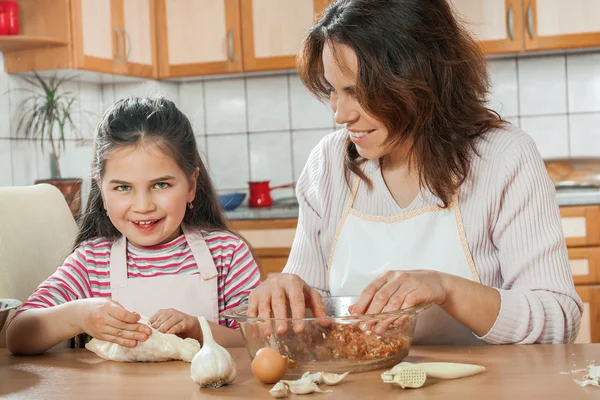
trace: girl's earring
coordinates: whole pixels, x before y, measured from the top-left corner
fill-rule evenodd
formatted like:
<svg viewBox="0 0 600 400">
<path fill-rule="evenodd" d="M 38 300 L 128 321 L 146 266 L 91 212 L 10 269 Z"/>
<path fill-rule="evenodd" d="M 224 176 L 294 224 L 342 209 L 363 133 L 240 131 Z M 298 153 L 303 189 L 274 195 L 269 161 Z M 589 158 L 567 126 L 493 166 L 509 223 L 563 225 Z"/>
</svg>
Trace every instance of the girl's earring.
<svg viewBox="0 0 600 400">
<path fill-rule="evenodd" d="M 193 209 L 193 205 L 192 202 L 189 202 L 187 203 L 188 209 Z"/>
</svg>

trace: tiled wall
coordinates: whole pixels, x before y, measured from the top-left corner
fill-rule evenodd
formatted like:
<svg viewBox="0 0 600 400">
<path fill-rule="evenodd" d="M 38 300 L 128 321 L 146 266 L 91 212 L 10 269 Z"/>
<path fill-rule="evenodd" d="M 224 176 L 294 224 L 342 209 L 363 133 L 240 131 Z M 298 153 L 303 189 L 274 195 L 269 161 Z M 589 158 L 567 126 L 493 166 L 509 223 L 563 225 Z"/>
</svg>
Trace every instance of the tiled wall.
<svg viewBox="0 0 600 400">
<path fill-rule="evenodd" d="M 271 180 L 273 185 L 291 182 L 297 179 L 310 151 L 322 136 L 335 129 L 333 115 L 327 107 L 311 97 L 294 73 L 284 73 L 277 75 L 175 83 L 169 82 L 119 83 L 99 85 L 74 81 L 70 89 L 77 94 L 80 101 L 79 118 L 80 136 L 89 138 L 102 111 L 117 99 L 129 95 L 145 95 L 160 93 L 174 100 L 192 120 L 200 148 L 219 189 L 223 191 L 246 190 L 248 180 Z M 509 121 L 519 125 L 532 135 L 545 159 L 558 158 L 600 156 L 600 51 L 594 53 L 494 59 L 489 61 L 493 84 L 490 105 Z M 15 93 L 0 96 L 0 186 L 31 184 L 37 178 L 45 178 L 49 175 L 48 156 L 42 154 L 37 144 L 15 139 L 15 121 L 8 117 L 15 112 L 18 99 Z M 64 176 L 78 176 L 87 175 L 91 153 L 89 143 L 79 144 L 71 133 L 61 164 Z M 0 93 L 23 84 L 17 78 L 0 73 Z M 291 192 L 284 190 L 273 192 L 274 197 L 290 196 Z"/>
</svg>

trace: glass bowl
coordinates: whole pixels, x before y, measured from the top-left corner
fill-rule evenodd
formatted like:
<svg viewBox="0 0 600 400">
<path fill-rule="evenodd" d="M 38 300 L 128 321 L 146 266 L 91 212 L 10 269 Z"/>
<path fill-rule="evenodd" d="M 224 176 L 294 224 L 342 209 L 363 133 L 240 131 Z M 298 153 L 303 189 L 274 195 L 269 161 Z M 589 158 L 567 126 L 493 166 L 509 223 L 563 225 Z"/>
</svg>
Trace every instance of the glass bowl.
<svg viewBox="0 0 600 400">
<path fill-rule="evenodd" d="M 273 348 L 288 358 L 288 371 L 285 377 L 297 377 L 308 371 L 322 371 L 338 373 L 349 371 L 357 372 L 389 367 L 398 364 L 408 355 L 411 346 L 418 313 L 426 308 L 421 306 L 397 311 L 366 315 L 350 315 L 347 308 L 356 302 L 359 297 L 325 297 L 323 300 L 328 317 L 315 318 L 310 310 L 306 308 L 306 318 L 300 319 L 253 318 L 246 315 L 247 305 L 242 305 L 221 314 L 224 318 L 237 321 L 244 339 L 250 358 L 253 360 L 258 350 L 265 347 Z M 285 327 L 286 333 L 276 334 L 278 325 Z M 379 335 L 374 330 L 379 327 L 385 327 L 384 332 Z M 288 306 L 288 316 L 291 314 Z"/>
</svg>

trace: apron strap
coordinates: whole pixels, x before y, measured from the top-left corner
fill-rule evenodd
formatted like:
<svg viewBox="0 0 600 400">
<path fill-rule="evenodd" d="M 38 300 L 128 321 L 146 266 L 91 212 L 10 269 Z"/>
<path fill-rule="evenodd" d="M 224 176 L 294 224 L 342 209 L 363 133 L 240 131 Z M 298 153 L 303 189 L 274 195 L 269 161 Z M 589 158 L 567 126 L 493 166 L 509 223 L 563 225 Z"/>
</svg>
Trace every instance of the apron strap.
<svg viewBox="0 0 600 400">
<path fill-rule="evenodd" d="M 127 280 L 128 276 L 127 274 L 126 245 L 126 239 L 123 235 L 112 243 L 110 254 L 110 262 L 109 266 L 110 276 L 110 283 L 111 289 L 118 288 L 122 288 L 127 286 Z"/>
<path fill-rule="evenodd" d="M 186 226 L 182 224 L 182 229 L 195 260 L 201 276 L 204 280 L 208 280 L 217 276 L 218 274 L 212 255 L 202 235 L 199 230 L 186 228 Z"/>
</svg>

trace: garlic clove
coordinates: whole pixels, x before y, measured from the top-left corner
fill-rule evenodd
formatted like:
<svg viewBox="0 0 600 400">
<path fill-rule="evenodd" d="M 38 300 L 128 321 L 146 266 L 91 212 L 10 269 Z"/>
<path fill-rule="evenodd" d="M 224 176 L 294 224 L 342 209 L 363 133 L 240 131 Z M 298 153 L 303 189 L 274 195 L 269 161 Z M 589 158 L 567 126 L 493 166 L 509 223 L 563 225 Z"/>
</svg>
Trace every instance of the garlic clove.
<svg viewBox="0 0 600 400">
<path fill-rule="evenodd" d="M 289 389 L 287 385 L 283 382 L 277 382 L 269 392 L 273 398 L 283 398 L 288 396 L 289 394 Z"/>
<path fill-rule="evenodd" d="M 288 385 L 290 391 L 295 394 L 325 393 L 332 392 L 331 390 L 324 391 L 320 389 L 316 383 L 309 378 L 305 377 L 295 381 L 280 381 Z"/>
<path fill-rule="evenodd" d="M 321 373 L 322 377 L 322 381 L 327 385 L 336 385 L 342 381 L 350 372 L 351 371 L 348 371 L 342 374 L 339 374 L 324 372 Z"/>
<path fill-rule="evenodd" d="M 191 376 L 192 380 L 204 388 L 205 387 L 217 388 L 230 383 L 236 378 L 236 368 L 235 363 L 227 350 L 215 342 L 209 324 L 203 316 L 198 317 L 203 337 L 203 344 L 200 350 L 194 357 L 191 364 Z"/>
</svg>

